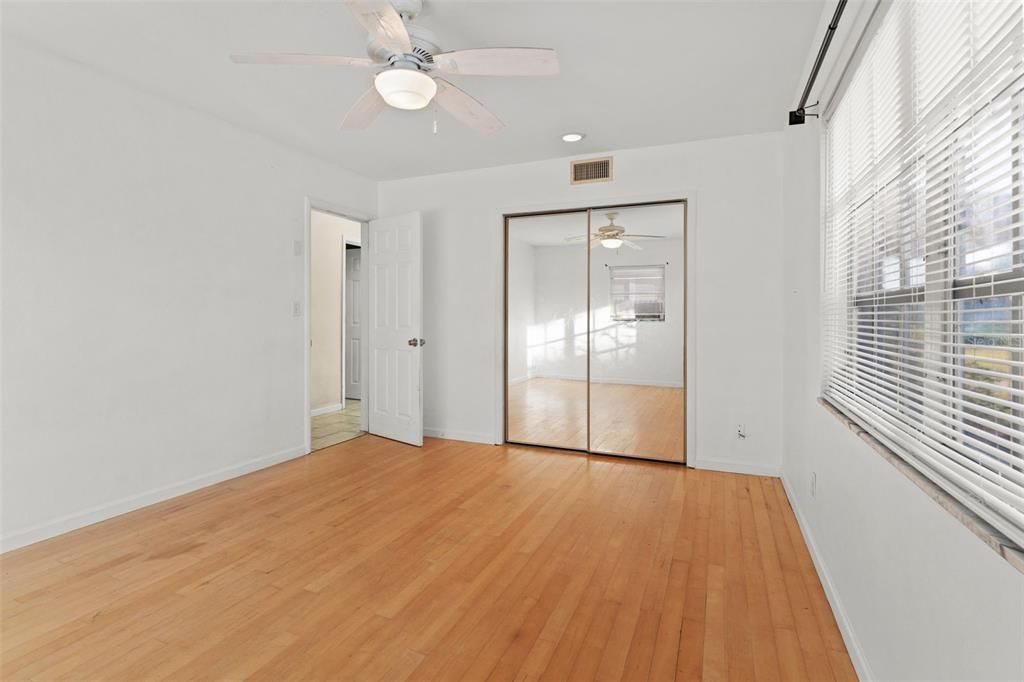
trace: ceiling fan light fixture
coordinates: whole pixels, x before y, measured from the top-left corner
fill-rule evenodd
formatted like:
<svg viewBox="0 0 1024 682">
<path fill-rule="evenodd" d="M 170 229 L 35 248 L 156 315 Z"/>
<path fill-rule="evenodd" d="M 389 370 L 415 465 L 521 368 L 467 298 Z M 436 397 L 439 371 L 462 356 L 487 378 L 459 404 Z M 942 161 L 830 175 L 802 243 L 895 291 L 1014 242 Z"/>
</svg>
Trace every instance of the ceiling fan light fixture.
<svg viewBox="0 0 1024 682">
<path fill-rule="evenodd" d="M 437 85 L 433 78 L 419 70 L 403 68 L 393 68 L 381 72 L 376 75 L 374 82 L 375 88 L 387 104 L 395 108 L 406 110 L 416 110 L 425 108 L 431 101 L 437 93 Z"/>
<path fill-rule="evenodd" d="M 600 242 L 603 247 L 610 249 L 616 249 L 620 247 L 623 243 L 621 239 L 617 238 L 603 238 Z"/>
<path fill-rule="evenodd" d="M 561 139 L 565 142 L 569 143 L 573 143 L 581 141 L 585 138 L 585 134 L 577 132 L 570 132 L 563 135 Z"/>
</svg>

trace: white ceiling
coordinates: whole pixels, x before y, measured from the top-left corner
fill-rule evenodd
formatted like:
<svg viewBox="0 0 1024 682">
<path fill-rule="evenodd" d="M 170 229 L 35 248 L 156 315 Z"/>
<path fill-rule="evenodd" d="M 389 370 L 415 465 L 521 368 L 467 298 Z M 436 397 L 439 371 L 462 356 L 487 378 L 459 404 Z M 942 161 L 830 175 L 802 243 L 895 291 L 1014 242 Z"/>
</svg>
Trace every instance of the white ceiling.
<svg viewBox="0 0 1024 682">
<path fill-rule="evenodd" d="M 350 106 L 371 84 L 372 71 L 340 67 L 233 65 L 226 56 L 232 51 L 292 51 L 365 56 L 365 36 L 340 2 L 259 1 L 255 2 L 4 2 L 3 30 L 153 91 L 338 163 L 372 179 L 389 179 L 587 153 L 781 129 L 805 70 L 805 57 L 816 42 L 822 0 L 689 2 L 684 0 L 546 1 L 429 0 L 418 22 L 434 30 L 443 49 L 495 46 L 555 47 L 560 57 L 562 74 L 547 78 L 450 78 L 494 111 L 508 126 L 493 138 L 480 138 L 440 111 L 438 134 L 433 135 L 431 112 L 386 111 L 366 132 L 340 132 L 337 127 Z M 569 130 L 587 132 L 585 142 L 571 146 L 559 140 Z"/>
<path fill-rule="evenodd" d="M 609 223 L 605 213 L 613 210 L 617 212 L 615 223 L 625 228 L 628 233 L 663 236 L 672 239 L 681 239 L 683 235 L 683 209 L 681 204 L 667 204 L 603 210 L 593 212 L 592 232 Z M 540 215 L 509 219 L 509 237 L 511 241 L 537 246 L 581 246 L 565 244 L 565 238 L 587 234 L 587 213 L 583 212 Z"/>
</svg>

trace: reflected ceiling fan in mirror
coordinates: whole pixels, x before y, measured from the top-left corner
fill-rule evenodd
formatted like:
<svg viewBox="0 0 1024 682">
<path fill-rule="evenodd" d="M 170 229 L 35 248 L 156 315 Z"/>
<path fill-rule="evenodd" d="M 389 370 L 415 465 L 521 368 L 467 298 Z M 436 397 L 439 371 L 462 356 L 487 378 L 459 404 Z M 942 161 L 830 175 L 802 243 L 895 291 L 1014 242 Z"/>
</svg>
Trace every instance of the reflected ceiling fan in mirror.
<svg viewBox="0 0 1024 682">
<path fill-rule="evenodd" d="M 635 250 L 642 250 L 642 247 L 635 243 L 635 240 L 662 239 L 666 237 L 659 235 L 647 235 L 627 233 L 625 227 L 614 223 L 615 218 L 619 215 L 618 212 L 610 212 L 605 214 L 609 221 L 608 225 L 598 228 L 598 232 L 587 235 L 580 235 L 566 238 L 565 241 L 570 243 L 583 241 L 589 239 L 591 249 L 599 244 L 605 248 L 616 249 L 624 245 Z"/>
<path fill-rule="evenodd" d="M 439 75 L 521 76 L 556 75 L 560 70 L 555 50 L 539 48 L 480 48 L 442 52 L 432 32 L 413 22 L 422 9 L 422 0 L 343 0 L 345 4 L 369 35 L 366 58 L 326 55 L 280 53 L 232 54 L 232 61 L 243 64 L 335 65 L 381 69 L 375 74 L 373 86 L 363 94 L 347 114 L 341 126 L 345 130 L 363 130 L 388 106 L 405 110 L 423 109 L 433 100 L 463 124 L 479 134 L 490 135 L 505 125 L 477 100 Z"/>
</svg>

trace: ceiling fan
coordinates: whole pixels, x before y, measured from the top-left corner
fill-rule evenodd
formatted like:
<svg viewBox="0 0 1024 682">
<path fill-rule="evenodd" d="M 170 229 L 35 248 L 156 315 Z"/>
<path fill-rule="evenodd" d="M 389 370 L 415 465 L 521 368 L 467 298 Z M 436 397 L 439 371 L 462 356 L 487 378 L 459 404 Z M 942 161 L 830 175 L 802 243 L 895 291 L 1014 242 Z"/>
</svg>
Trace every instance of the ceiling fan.
<svg viewBox="0 0 1024 682">
<path fill-rule="evenodd" d="M 597 232 L 592 234 L 575 236 L 566 238 L 566 242 L 576 242 L 590 239 L 590 249 L 595 247 L 599 244 L 605 248 L 616 249 L 624 245 L 637 250 L 643 249 L 632 240 L 657 239 L 662 239 L 666 237 L 659 235 L 644 235 L 627 233 L 625 227 L 614 223 L 614 219 L 618 216 L 618 212 L 610 212 L 605 214 L 609 221 L 608 225 L 599 228 Z"/>
<path fill-rule="evenodd" d="M 386 106 L 407 110 L 423 109 L 434 100 L 459 121 L 479 134 L 493 134 L 505 126 L 498 118 L 470 95 L 438 75 L 527 76 L 556 75 L 560 70 L 555 50 L 539 48 L 480 48 L 442 52 L 432 32 L 413 22 L 422 9 L 422 0 L 342 0 L 368 34 L 367 58 L 326 55 L 283 53 L 232 54 L 231 59 L 237 64 L 339 65 L 379 69 L 374 78 L 373 86 L 363 94 L 350 110 L 341 125 L 344 130 L 366 129 Z"/>
</svg>

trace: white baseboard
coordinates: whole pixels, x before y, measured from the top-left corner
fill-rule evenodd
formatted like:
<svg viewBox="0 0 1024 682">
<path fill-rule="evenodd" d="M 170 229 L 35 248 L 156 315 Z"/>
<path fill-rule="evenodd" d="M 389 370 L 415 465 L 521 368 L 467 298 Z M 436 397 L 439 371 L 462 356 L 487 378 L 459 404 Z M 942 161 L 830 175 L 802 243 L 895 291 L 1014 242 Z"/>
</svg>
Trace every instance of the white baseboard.
<svg viewBox="0 0 1024 682">
<path fill-rule="evenodd" d="M 861 680 L 871 680 L 875 679 L 838 594 L 823 558 L 810 532 L 809 527 L 785 476 L 781 476 L 781 480 L 805 542 L 810 552 L 815 568 L 822 583 L 826 596 L 835 616 L 851 660 L 858 675 Z"/>
<path fill-rule="evenodd" d="M 508 380 L 508 385 L 514 385 L 522 383 L 527 381 L 533 377 L 527 376 L 523 376 L 521 377 L 513 378 Z"/>
<path fill-rule="evenodd" d="M 681 388 L 684 386 L 682 382 L 670 382 L 654 380 L 623 379 L 613 378 L 591 378 L 591 383 L 600 384 L 632 385 L 677 388 Z M 528 378 L 565 380 L 585 382 L 587 379 L 574 376 L 553 374 L 531 373 Z M 524 379 L 509 380 L 509 384 L 518 383 L 525 380 Z"/>
<path fill-rule="evenodd" d="M 173 484 L 97 506 L 23 529 L 0 538 L 0 552 L 5 552 L 44 540 L 160 502 L 227 480 L 307 454 L 306 447 L 293 447 L 210 472 Z"/>
<path fill-rule="evenodd" d="M 754 463 L 709 459 L 705 457 L 700 457 L 693 462 L 694 468 L 724 472 L 762 476 L 779 477 L 780 471 L 778 466 L 760 464 Z"/>
<path fill-rule="evenodd" d="M 438 428 L 424 427 L 424 436 L 452 440 L 488 444 L 494 444 L 494 438 L 493 434 L 486 433 L 467 432 L 446 430 Z"/>
<path fill-rule="evenodd" d="M 310 415 L 312 417 L 320 416 L 322 415 L 341 411 L 343 407 L 341 403 L 336 403 L 316 408 L 311 410 Z"/>
<path fill-rule="evenodd" d="M 669 382 L 653 380 L 618 379 L 614 378 L 592 378 L 590 383 L 601 384 L 634 385 L 643 386 L 663 387 L 672 388 L 683 388 L 683 382 Z"/>
</svg>

